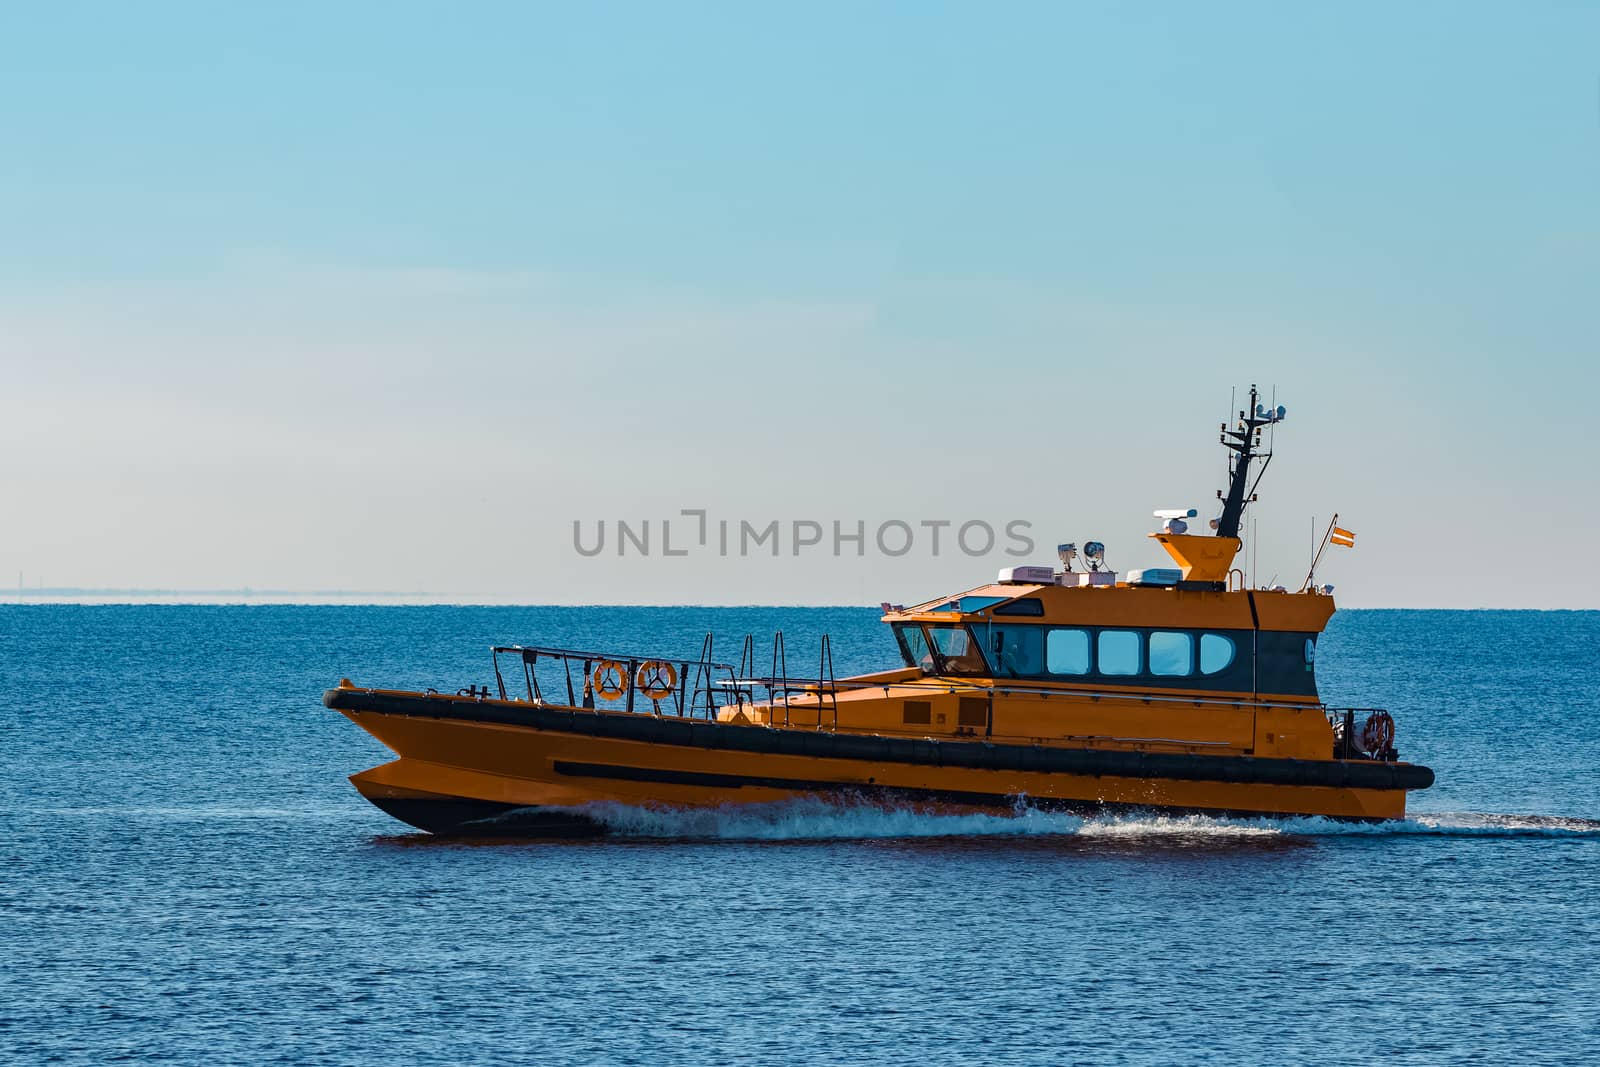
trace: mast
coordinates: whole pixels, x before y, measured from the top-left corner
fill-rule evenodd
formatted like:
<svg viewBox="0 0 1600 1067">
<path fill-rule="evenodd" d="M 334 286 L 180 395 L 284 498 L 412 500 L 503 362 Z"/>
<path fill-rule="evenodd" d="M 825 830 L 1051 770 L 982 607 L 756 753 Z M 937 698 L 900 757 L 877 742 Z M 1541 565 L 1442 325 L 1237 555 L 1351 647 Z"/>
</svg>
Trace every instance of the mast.
<svg viewBox="0 0 1600 1067">
<path fill-rule="evenodd" d="M 1249 395 L 1249 408 L 1238 413 L 1238 426 L 1234 429 L 1223 428 L 1221 443 L 1235 454 L 1230 460 L 1230 476 L 1227 491 L 1218 493 L 1224 501 L 1216 532 L 1219 537 L 1238 538 L 1245 505 L 1254 499 L 1254 489 L 1272 456 L 1270 449 L 1264 455 L 1260 451 L 1260 427 L 1281 422 L 1286 410 L 1280 407 L 1270 411 L 1258 402 L 1258 389 L 1253 383 Z M 1264 461 L 1254 484 L 1249 483 L 1251 461 L 1260 457 Z"/>
</svg>

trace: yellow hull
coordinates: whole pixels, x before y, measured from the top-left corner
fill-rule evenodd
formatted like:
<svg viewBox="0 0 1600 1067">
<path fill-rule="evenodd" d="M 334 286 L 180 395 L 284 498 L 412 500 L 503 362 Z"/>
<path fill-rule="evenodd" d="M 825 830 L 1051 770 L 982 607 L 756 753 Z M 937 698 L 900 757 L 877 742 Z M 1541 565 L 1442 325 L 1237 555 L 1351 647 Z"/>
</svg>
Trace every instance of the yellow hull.
<svg viewBox="0 0 1600 1067">
<path fill-rule="evenodd" d="M 1407 789 L 1119 776 L 946 765 L 951 746 L 932 746 L 927 764 L 660 743 L 507 723 L 340 707 L 340 711 L 396 752 L 401 758 L 351 777 L 361 794 L 398 818 L 433 832 L 582 832 L 594 830 L 580 810 L 596 803 L 682 808 L 701 808 L 776 802 L 807 795 L 925 805 L 941 810 L 1016 810 L 1021 804 L 1050 809 L 1135 809 L 1256 815 L 1314 815 L 1357 820 L 1402 819 Z M 699 729 L 760 731 L 826 737 L 816 732 L 702 724 Z M 579 710 L 584 720 L 623 718 Z"/>
</svg>

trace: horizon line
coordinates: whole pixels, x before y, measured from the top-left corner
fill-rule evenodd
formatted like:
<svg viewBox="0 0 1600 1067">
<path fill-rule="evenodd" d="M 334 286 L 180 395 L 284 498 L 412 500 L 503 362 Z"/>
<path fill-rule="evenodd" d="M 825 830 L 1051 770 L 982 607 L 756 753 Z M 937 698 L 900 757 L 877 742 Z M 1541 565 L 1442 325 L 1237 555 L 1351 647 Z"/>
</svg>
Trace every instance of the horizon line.
<svg viewBox="0 0 1600 1067">
<path fill-rule="evenodd" d="M 180 589 L 93 587 L 37 587 L 30 589 L 0 591 L 0 606 L 141 606 L 426 607 L 564 608 L 835 609 L 878 610 L 879 605 L 866 603 L 604 602 L 569 602 L 510 599 L 480 599 L 480 595 L 419 592 L 348 590 L 277 590 L 246 587 L 215 589 Z M 1392 605 L 1372 607 L 1341 607 L 1338 611 L 1566 612 L 1589 613 L 1600 611 L 1598 607 L 1446 607 L 1422 605 Z M 320 598 L 303 600 L 287 599 L 295 597 Z"/>
</svg>

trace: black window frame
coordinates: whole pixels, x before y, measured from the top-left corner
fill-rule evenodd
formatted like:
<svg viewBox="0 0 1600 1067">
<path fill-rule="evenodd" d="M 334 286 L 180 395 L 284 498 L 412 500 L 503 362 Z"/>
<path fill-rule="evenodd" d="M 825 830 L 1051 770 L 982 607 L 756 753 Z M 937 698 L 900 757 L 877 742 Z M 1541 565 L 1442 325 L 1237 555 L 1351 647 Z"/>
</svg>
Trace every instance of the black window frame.
<svg viewBox="0 0 1600 1067">
<path fill-rule="evenodd" d="M 929 649 L 931 656 L 931 649 L 927 636 L 919 622 L 893 623 L 892 628 L 904 662 L 908 668 L 923 669 L 919 657 L 914 657 L 905 636 L 907 631 L 914 630 L 920 635 L 925 649 Z"/>
<path fill-rule="evenodd" d="M 1170 625 L 1140 626 L 1104 626 L 991 620 L 971 626 L 985 641 L 979 646 L 995 680 L 1053 682 L 1153 688 L 1216 690 L 1228 692 L 1251 692 L 1256 690 L 1257 631 L 1246 629 L 1194 628 Z M 1009 629 L 1036 628 L 1041 631 L 1044 650 L 1038 673 L 1024 674 L 1004 670 L 992 644 L 997 626 Z M 1079 631 L 1088 635 L 1090 664 L 1085 674 L 1052 673 L 1048 669 L 1048 635 L 1055 630 Z M 1100 636 L 1107 632 L 1135 633 L 1139 638 L 1140 670 L 1137 674 L 1109 674 L 1102 672 L 1099 651 Z M 1178 675 L 1154 674 L 1150 668 L 1150 638 L 1157 633 L 1185 633 L 1190 639 L 1189 673 Z M 1200 643 L 1207 633 L 1229 640 L 1234 650 L 1233 658 L 1223 670 L 1207 674 L 1200 668 Z"/>
<path fill-rule="evenodd" d="M 963 622 L 931 622 L 917 621 L 892 624 L 902 656 L 908 667 L 925 670 L 920 662 L 914 661 L 904 635 L 907 630 L 914 628 L 921 633 L 923 641 L 934 667 L 933 674 L 943 677 L 982 678 L 995 678 L 994 667 L 978 634 L 970 624 Z M 981 670 L 951 669 L 951 661 L 940 650 L 931 633 L 933 629 L 946 630 L 963 630 L 966 634 L 969 645 L 983 665 Z"/>
<path fill-rule="evenodd" d="M 963 622 L 925 622 L 920 624 L 924 630 L 924 636 L 936 666 L 938 676 L 944 677 L 993 678 L 993 666 L 979 637 L 971 625 Z M 949 666 L 950 661 L 939 649 L 931 631 L 936 630 L 952 631 L 960 630 L 966 633 L 969 648 L 976 653 L 977 658 L 983 665 L 981 670 L 954 670 Z"/>
</svg>

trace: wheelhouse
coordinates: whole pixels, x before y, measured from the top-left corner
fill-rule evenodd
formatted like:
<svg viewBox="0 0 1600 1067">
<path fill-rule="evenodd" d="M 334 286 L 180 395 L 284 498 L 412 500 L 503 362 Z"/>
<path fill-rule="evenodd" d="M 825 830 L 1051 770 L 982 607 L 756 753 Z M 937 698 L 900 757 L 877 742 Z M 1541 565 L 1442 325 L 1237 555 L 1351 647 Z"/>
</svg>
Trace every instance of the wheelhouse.
<svg viewBox="0 0 1600 1067">
<path fill-rule="evenodd" d="M 995 586 L 888 615 L 905 667 L 920 669 L 925 675 L 1096 687 L 1178 690 L 1316 698 L 1315 653 L 1318 636 L 1332 607 L 1326 598 L 1299 596 L 1286 614 L 1280 595 L 1256 591 L 1188 591 L 1132 589 L 1120 586 L 1103 589 L 1040 588 L 1006 598 Z"/>
</svg>

